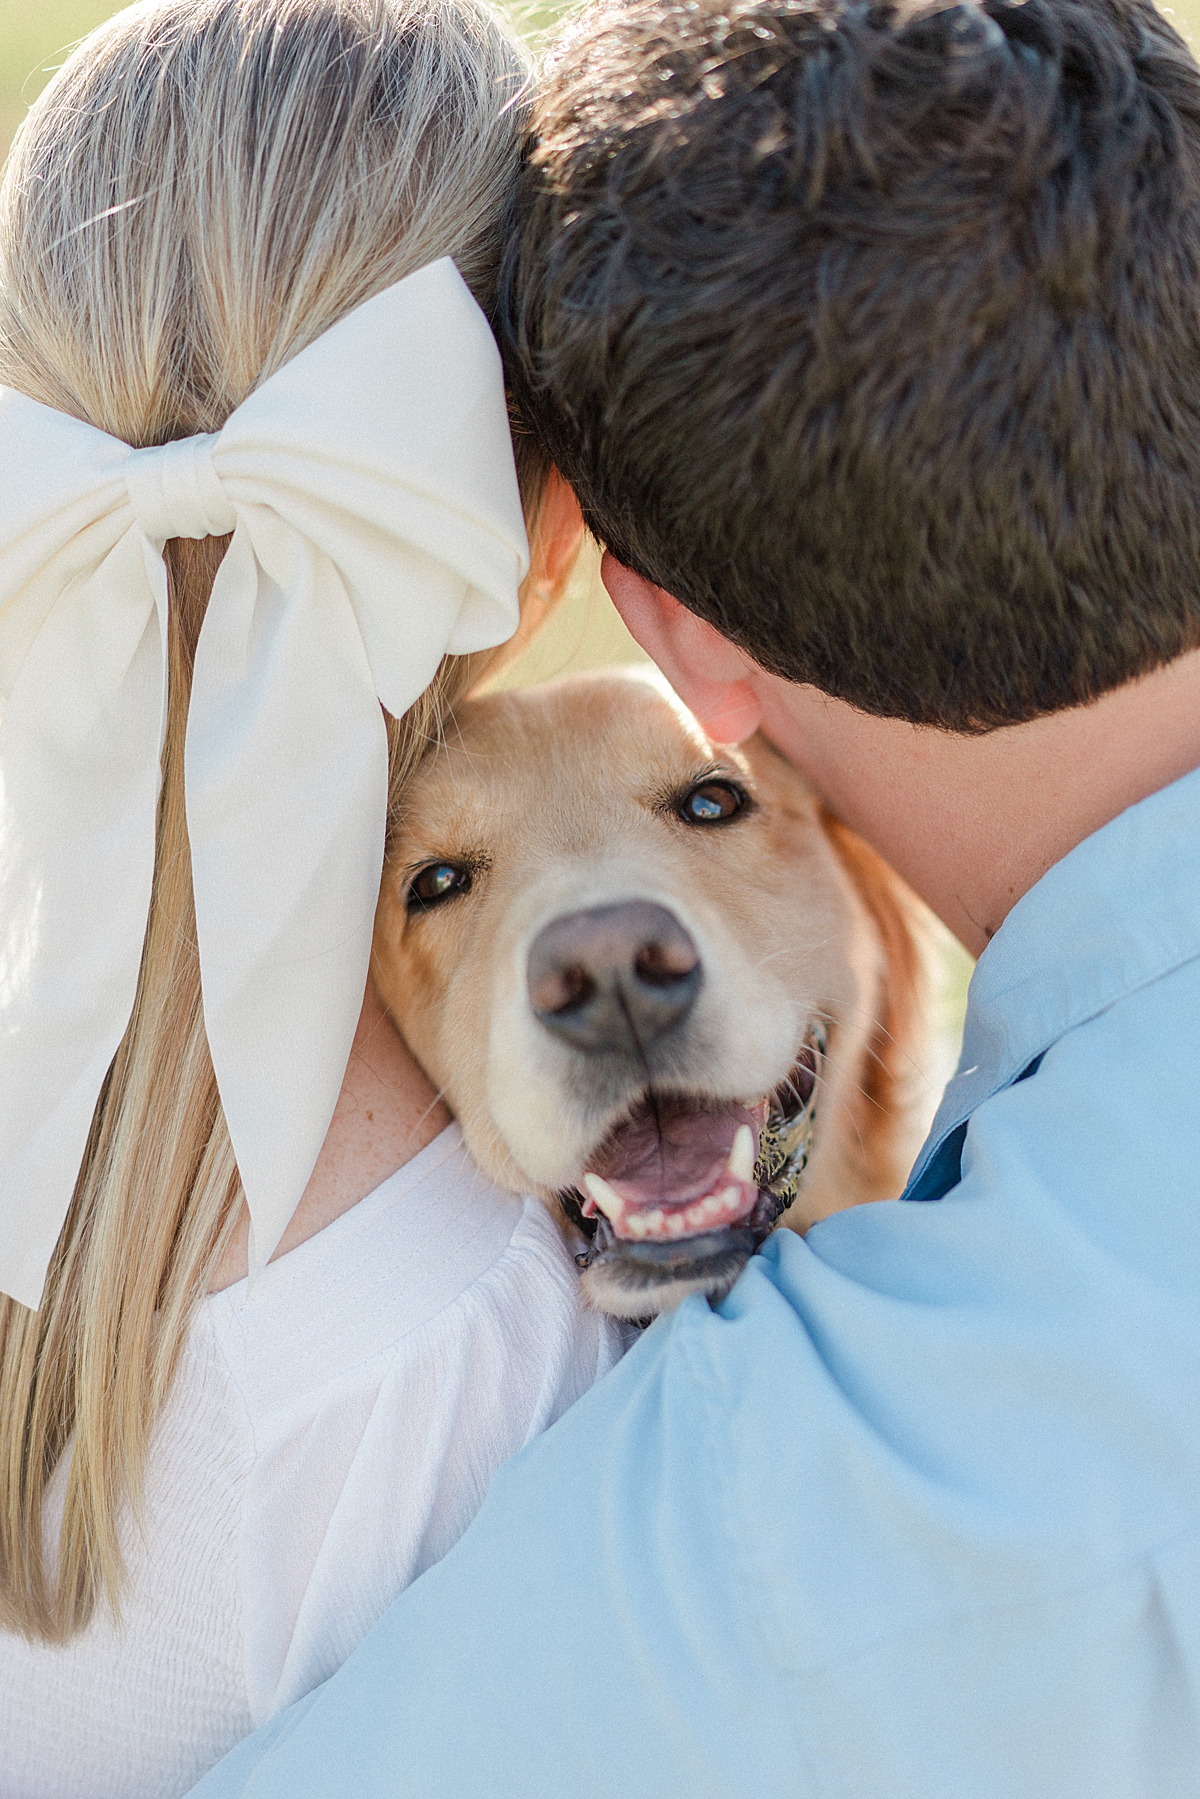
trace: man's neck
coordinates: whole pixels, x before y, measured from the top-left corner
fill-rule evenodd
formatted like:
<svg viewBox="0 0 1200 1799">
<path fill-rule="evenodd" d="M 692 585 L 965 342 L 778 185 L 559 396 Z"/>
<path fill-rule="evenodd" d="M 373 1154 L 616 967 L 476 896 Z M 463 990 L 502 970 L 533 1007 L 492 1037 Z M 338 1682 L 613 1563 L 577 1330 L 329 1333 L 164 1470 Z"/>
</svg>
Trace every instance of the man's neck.
<svg viewBox="0 0 1200 1799">
<path fill-rule="evenodd" d="M 1200 765 L 1200 651 L 1195 651 L 1088 706 L 973 738 L 871 717 L 813 690 L 755 672 L 750 682 L 762 707 L 763 733 L 802 771 L 829 806 L 891 862 L 972 953 L 979 954 L 1018 899 L 1059 859 L 1120 812 Z"/>
</svg>

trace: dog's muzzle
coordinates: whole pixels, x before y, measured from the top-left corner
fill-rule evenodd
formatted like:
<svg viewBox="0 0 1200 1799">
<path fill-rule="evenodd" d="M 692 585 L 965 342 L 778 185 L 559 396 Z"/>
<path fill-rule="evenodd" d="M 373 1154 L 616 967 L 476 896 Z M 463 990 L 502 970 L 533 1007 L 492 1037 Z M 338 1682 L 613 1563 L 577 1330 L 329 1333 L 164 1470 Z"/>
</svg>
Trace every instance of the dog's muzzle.
<svg viewBox="0 0 1200 1799">
<path fill-rule="evenodd" d="M 795 1197 L 811 1150 L 815 1099 L 825 1047 L 824 1028 L 814 1025 L 785 1084 L 753 1105 L 690 1092 L 691 1034 L 686 1026 L 705 979 L 695 940 L 670 909 L 651 900 L 631 900 L 572 912 L 545 925 L 530 946 L 526 973 L 530 1005 L 541 1024 L 580 1056 L 579 1071 L 591 1090 L 634 1095 L 624 1114 L 592 1151 L 577 1188 L 559 1196 L 565 1208 L 592 1240 L 577 1262 L 611 1295 L 614 1280 L 626 1295 L 684 1282 L 712 1293 L 725 1290 Z"/>
<path fill-rule="evenodd" d="M 576 1256 L 578 1266 L 616 1280 L 627 1294 L 644 1293 L 650 1311 L 653 1290 L 679 1281 L 715 1297 L 729 1289 L 749 1258 L 798 1196 L 811 1153 L 827 1038 L 822 1022 L 811 1026 L 789 1080 L 752 1110 L 760 1115 L 750 1194 L 733 1221 L 716 1220 L 705 1229 L 703 1215 L 705 1201 L 655 1207 L 650 1215 L 665 1214 L 651 1232 L 637 1232 L 638 1211 L 605 1203 L 605 1195 L 597 1197 L 594 1177 L 585 1177 L 586 1193 L 573 1189 L 559 1196 L 566 1213 L 592 1239 L 589 1248 Z M 688 1101 L 677 1119 L 706 1117 L 700 1102 Z M 660 1235 L 663 1225 L 696 1220 L 701 1227 Z"/>
</svg>

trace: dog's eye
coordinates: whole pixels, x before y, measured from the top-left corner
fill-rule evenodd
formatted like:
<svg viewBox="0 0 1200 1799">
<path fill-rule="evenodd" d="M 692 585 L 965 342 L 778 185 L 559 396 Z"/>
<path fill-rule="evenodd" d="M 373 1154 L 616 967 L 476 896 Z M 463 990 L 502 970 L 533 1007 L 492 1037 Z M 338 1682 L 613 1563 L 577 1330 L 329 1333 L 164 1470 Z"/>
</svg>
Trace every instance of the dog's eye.
<svg viewBox="0 0 1200 1799">
<path fill-rule="evenodd" d="M 743 790 L 727 782 L 711 780 L 698 784 L 685 795 L 678 809 L 679 816 L 688 824 L 709 825 L 723 823 L 742 811 L 747 801 L 747 795 Z"/>
<path fill-rule="evenodd" d="M 418 871 L 409 884 L 406 895 L 406 906 L 409 913 L 425 911 L 448 899 L 468 892 L 473 884 L 469 868 L 445 862 L 430 864 Z"/>
</svg>

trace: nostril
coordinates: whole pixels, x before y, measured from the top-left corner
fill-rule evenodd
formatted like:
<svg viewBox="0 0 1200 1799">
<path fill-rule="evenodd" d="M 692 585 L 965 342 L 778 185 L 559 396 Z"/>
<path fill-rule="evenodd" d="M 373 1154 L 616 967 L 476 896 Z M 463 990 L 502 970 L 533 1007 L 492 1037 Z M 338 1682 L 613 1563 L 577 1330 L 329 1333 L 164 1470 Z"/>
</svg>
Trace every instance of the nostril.
<svg viewBox="0 0 1200 1799">
<path fill-rule="evenodd" d="M 635 975 L 639 982 L 647 986 L 666 988 L 686 981 L 698 970 L 699 958 L 689 937 L 683 931 L 665 939 L 654 939 L 642 944 L 635 955 L 633 965 Z"/>
<path fill-rule="evenodd" d="M 551 1015 L 569 1014 L 587 1005 L 596 994 L 596 981 L 586 968 L 579 964 L 544 968 L 531 975 L 529 989 L 532 1002 L 538 1012 Z"/>
<path fill-rule="evenodd" d="M 548 1030 L 586 1053 L 645 1057 L 646 1047 L 683 1024 L 700 991 L 704 980 L 699 954 L 689 933 L 669 909 L 651 901 L 625 901 L 560 916 L 540 929 L 529 948 L 526 970 L 527 993 L 535 1015 Z"/>
</svg>

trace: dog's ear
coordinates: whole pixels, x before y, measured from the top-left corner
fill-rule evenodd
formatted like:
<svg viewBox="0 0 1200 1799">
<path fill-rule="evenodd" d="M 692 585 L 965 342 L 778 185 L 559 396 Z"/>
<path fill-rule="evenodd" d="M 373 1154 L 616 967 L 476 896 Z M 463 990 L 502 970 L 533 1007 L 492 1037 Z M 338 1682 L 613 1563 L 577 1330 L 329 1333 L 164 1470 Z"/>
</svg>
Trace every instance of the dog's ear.
<svg viewBox="0 0 1200 1799">
<path fill-rule="evenodd" d="M 860 986 L 857 1017 L 872 1020 L 866 1044 L 854 1029 L 850 1033 L 854 1062 L 839 1110 L 849 1128 L 837 1130 L 837 1154 L 831 1163 L 822 1157 L 822 1176 L 814 1169 L 812 1199 L 820 1201 L 820 1189 L 827 1188 L 831 1209 L 869 1199 L 896 1197 L 902 1189 L 926 1123 L 929 1067 L 933 1058 L 935 977 L 942 927 L 897 873 L 851 829 L 820 805 L 802 775 L 760 734 L 741 746 L 756 775 L 786 814 L 817 821 L 861 910 L 866 939 L 852 957 Z M 844 1041 L 836 1051 L 841 1061 L 849 1047 Z"/>
<path fill-rule="evenodd" d="M 857 1118 L 866 1184 L 875 1196 L 896 1196 L 902 1188 L 915 1147 L 912 1123 L 929 1051 L 932 1016 L 933 921 L 924 904 L 874 850 L 832 814 L 822 811 L 822 823 L 831 844 L 874 927 L 881 954 L 881 980 L 871 1009 L 875 1022 L 859 1081 L 862 1099 Z"/>
</svg>

